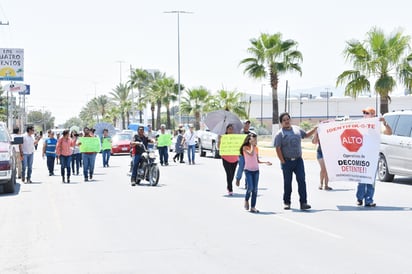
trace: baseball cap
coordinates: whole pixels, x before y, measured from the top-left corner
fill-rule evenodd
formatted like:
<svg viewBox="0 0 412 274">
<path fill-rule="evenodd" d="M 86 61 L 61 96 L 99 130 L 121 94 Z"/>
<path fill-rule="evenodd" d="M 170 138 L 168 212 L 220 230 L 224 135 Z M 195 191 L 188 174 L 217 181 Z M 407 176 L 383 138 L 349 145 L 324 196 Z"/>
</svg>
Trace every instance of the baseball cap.
<svg viewBox="0 0 412 274">
<path fill-rule="evenodd" d="M 246 120 L 245 119 L 244 124 L 250 124 L 250 120 Z"/>
<path fill-rule="evenodd" d="M 376 113 L 375 109 L 372 107 L 366 107 L 366 108 L 362 110 L 363 114 L 368 114 L 375 115 Z"/>
</svg>

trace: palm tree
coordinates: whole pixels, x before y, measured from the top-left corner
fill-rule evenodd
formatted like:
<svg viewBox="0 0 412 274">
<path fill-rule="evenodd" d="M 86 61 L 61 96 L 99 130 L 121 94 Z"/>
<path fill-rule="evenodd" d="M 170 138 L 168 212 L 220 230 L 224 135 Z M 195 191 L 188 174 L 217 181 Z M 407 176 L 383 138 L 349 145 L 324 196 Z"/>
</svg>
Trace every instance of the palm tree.
<svg viewBox="0 0 412 274">
<path fill-rule="evenodd" d="M 98 97 L 93 99 L 93 102 L 97 111 L 99 116 L 103 118 L 105 115 L 107 111 L 107 110 L 110 106 L 111 102 L 108 96 L 106 95 L 101 95 Z"/>
<path fill-rule="evenodd" d="M 146 70 L 142 69 L 135 69 L 137 70 L 133 71 L 129 81 L 131 87 L 139 89 L 138 90 L 138 101 L 139 101 L 137 106 L 139 111 L 139 122 L 141 123 L 143 122 L 142 115 L 142 111 L 145 105 L 141 103 L 141 99 L 145 90 L 148 85 L 149 87 L 152 78 L 150 73 Z M 134 101 L 134 98 L 131 99 Z"/>
<path fill-rule="evenodd" d="M 248 118 L 245 109 L 247 102 L 242 100 L 244 94 L 234 91 L 228 91 L 223 89 L 218 91 L 216 95 L 212 96 L 209 100 L 207 107 L 207 111 L 219 110 L 222 109 L 236 113 L 240 117 L 244 118 Z"/>
<path fill-rule="evenodd" d="M 130 97 L 130 88 L 124 84 L 120 83 L 120 84 L 116 86 L 116 87 L 110 94 L 113 98 L 113 99 L 117 104 L 117 105 L 120 109 L 121 116 L 122 122 L 122 129 L 126 129 L 126 115 L 127 117 L 127 122 L 129 122 L 129 111 L 131 106 Z"/>
<path fill-rule="evenodd" d="M 244 59 L 240 62 L 240 65 L 245 65 L 244 73 L 248 74 L 250 77 L 258 79 L 265 78 L 269 76 L 272 89 L 272 124 L 279 124 L 278 91 L 279 75 L 295 71 L 301 75 L 302 71 L 299 63 L 303 60 L 301 52 L 296 49 L 298 44 L 293 40 L 288 39 L 283 41 L 281 32 L 272 35 L 268 34 L 261 34 L 259 38 L 250 40 L 252 46 L 248 48 L 248 51 L 251 55 L 251 57 Z"/>
<path fill-rule="evenodd" d="M 390 99 L 389 95 L 393 90 L 397 84 L 397 80 L 409 90 L 412 86 L 412 66 L 411 68 L 412 54 L 409 52 L 410 48 L 410 36 L 404 36 L 401 31 L 395 32 L 387 37 L 381 29 L 374 27 L 367 34 L 366 40 L 362 42 L 355 40 L 348 41 L 344 53 L 346 59 L 352 62 L 353 70 L 349 70 L 345 71 L 338 76 L 336 86 L 346 83 L 345 91 L 345 95 L 356 97 L 363 92 L 367 91 L 370 92 L 371 84 L 370 79 L 376 79 L 374 86 L 375 92 L 380 95 L 380 109 L 382 114 L 389 112 L 388 103 Z"/>
<path fill-rule="evenodd" d="M 175 88 L 176 86 L 174 79 L 170 77 L 166 77 L 160 80 L 161 94 L 161 101 L 164 106 L 165 106 L 166 110 L 166 124 L 167 128 L 171 128 L 170 108 L 171 104 L 177 100 L 178 98 L 178 89 Z"/>
<path fill-rule="evenodd" d="M 185 113 L 189 115 L 191 114 L 195 116 L 195 127 L 198 131 L 200 128 L 201 113 L 205 111 L 205 108 L 210 97 L 210 93 L 207 89 L 203 87 L 198 88 L 186 90 L 186 94 L 182 97 L 182 101 L 180 107 L 180 114 Z"/>
</svg>

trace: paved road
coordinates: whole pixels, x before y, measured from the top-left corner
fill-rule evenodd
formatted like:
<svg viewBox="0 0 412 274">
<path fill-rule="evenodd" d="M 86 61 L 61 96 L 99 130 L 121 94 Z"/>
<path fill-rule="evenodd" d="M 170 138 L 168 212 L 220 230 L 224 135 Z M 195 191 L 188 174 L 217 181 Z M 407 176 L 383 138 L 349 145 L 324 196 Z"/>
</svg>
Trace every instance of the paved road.
<svg viewBox="0 0 412 274">
<path fill-rule="evenodd" d="M 131 187 L 127 176 L 129 156 L 111 157 L 111 167 L 102 169 L 101 158 L 97 158 L 95 181 L 84 183 L 81 176 L 72 178 L 72 184 L 62 184 L 59 176 L 49 177 L 45 163 L 36 151 L 33 184 L 20 184 L 17 192 L 12 195 L 0 194 L 0 273 L 226 273 L 410 273 L 412 266 L 410 251 L 412 220 L 411 202 L 412 185 L 411 178 L 404 178 L 394 183 L 378 183 L 376 191 L 377 208 L 369 209 L 355 206 L 355 186 L 350 183 L 331 184 L 333 191 L 318 191 L 318 163 L 312 160 L 306 160 L 309 204 L 314 208 L 307 212 L 298 211 L 298 199 L 295 186 L 292 202 L 292 210 L 284 211 L 282 207 L 282 177 L 277 159 L 266 156 L 275 164 L 271 167 L 262 165 L 257 208 L 262 212 L 256 215 L 243 210 L 244 189 L 235 187 L 235 196 L 226 197 L 224 173 L 221 160 L 197 157 L 197 164 L 193 166 L 172 163 L 167 167 L 161 167 L 160 185 L 156 187 L 142 186 Z"/>
</svg>

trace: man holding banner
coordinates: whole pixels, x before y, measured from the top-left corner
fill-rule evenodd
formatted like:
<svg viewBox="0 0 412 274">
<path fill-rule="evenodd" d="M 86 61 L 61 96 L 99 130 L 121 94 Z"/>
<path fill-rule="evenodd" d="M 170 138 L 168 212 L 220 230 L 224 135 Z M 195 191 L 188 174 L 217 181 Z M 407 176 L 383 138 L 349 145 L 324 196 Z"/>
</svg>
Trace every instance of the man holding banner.
<svg viewBox="0 0 412 274">
<path fill-rule="evenodd" d="M 302 157 L 301 139 L 312 136 L 316 130 L 315 128 L 307 132 L 297 126 L 292 125 L 290 119 L 291 121 L 290 114 L 285 112 L 280 115 L 279 119 L 282 127 L 275 136 L 274 143 L 277 155 L 281 163 L 281 168 L 283 173 L 284 185 L 284 193 L 283 198 L 285 211 L 291 209 L 291 200 L 292 186 L 293 172 L 295 174 L 298 185 L 298 189 L 300 205 L 300 210 L 307 210 L 312 207 L 307 202 L 307 196 L 304 163 Z"/>
</svg>

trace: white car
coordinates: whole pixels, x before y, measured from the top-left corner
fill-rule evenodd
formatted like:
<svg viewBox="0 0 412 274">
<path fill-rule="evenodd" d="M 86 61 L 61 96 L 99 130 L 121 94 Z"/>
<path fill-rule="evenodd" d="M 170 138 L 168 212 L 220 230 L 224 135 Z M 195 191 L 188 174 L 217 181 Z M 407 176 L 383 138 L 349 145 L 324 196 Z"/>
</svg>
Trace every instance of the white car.
<svg viewBox="0 0 412 274">
<path fill-rule="evenodd" d="M 388 123 L 392 130 L 392 135 L 381 135 L 380 154 L 378 168 L 378 176 L 379 180 L 388 182 L 393 181 L 395 175 L 404 176 L 412 176 L 412 111 L 395 111 L 384 115 L 385 121 Z"/>
</svg>

